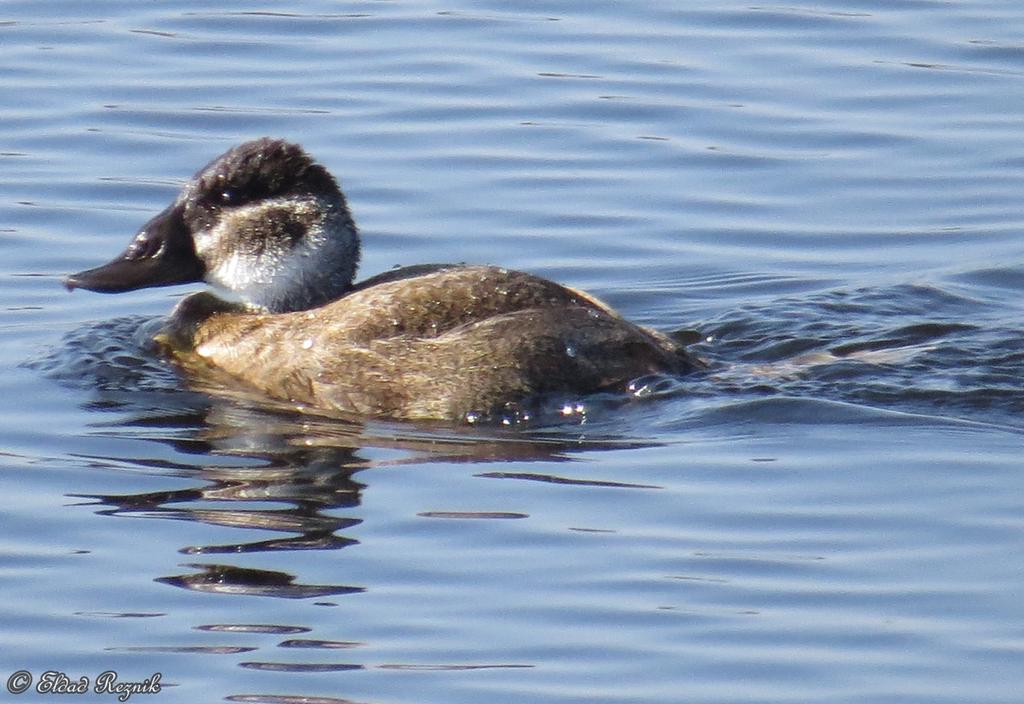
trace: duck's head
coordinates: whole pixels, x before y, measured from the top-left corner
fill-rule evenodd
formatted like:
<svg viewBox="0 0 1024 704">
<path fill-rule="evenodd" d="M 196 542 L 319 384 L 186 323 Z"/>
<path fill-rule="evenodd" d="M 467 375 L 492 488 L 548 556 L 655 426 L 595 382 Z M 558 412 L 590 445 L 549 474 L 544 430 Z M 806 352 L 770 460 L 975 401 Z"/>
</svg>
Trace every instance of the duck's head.
<svg viewBox="0 0 1024 704">
<path fill-rule="evenodd" d="M 265 137 L 236 146 L 204 167 L 185 185 L 175 201 L 140 229 L 124 252 L 106 265 L 67 276 L 64 282 L 69 290 L 78 288 L 107 293 L 203 281 L 233 293 L 253 308 L 279 312 L 311 308 L 338 297 L 350 287 L 359 259 L 359 235 L 337 182 L 325 168 L 313 161 L 299 145 Z"/>
</svg>

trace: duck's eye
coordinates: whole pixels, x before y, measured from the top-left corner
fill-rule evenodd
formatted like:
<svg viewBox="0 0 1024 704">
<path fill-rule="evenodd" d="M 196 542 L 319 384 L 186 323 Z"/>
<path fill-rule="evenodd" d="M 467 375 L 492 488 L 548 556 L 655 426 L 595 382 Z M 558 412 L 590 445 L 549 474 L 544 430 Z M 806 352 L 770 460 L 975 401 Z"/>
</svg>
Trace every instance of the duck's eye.
<svg viewBox="0 0 1024 704">
<path fill-rule="evenodd" d="M 234 205 L 241 201 L 237 191 L 232 188 L 225 188 L 220 194 L 220 200 L 223 205 Z"/>
</svg>

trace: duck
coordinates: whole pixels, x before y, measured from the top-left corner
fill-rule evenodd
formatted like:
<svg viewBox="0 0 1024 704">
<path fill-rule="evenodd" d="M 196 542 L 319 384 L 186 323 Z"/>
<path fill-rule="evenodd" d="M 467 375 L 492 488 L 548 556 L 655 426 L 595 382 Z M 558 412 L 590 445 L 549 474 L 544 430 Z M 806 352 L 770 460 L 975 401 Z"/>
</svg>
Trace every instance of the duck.
<svg viewBox="0 0 1024 704">
<path fill-rule="evenodd" d="M 355 282 L 361 247 L 359 232 L 337 179 L 298 144 L 266 136 L 235 146 L 198 171 L 183 187 L 175 200 L 141 227 L 121 254 L 103 265 L 64 277 L 65 288 L 117 294 L 143 288 L 206 282 L 211 288 L 181 298 L 154 339 L 162 353 L 189 373 L 247 389 L 299 408 L 329 411 L 356 417 L 471 423 L 500 418 L 527 418 L 538 398 L 580 398 L 603 391 L 624 391 L 630 382 L 649 375 L 685 375 L 704 368 L 704 363 L 669 335 L 632 323 L 591 294 L 523 272 L 490 265 L 426 264 L 402 267 Z"/>
</svg>

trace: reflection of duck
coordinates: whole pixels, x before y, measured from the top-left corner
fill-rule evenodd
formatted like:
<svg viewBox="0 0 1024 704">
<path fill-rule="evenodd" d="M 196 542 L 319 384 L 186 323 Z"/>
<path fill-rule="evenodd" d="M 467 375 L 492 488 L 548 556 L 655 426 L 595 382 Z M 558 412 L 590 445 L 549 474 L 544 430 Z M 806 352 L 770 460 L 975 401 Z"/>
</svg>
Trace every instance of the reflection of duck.
<svg viewBox="0 0 1024 704">
<path fill-rule="evenodd" d="M 203 409 L 172 408 L 139 406 L 140 416 L 122 416 L 113 425 L 137 439 L 141 437 L 173 447 L 177 462 L 157 459 L 147 450 L 139 457 L 90 455 L 90 463 L 113 470 L 129 466 L 146 473 L 180 479 L 184 486 L 143 493 L 71 494 L 91 501 L 98 514 L 184 521 L 194 526 L 189 534 L 204 536 L 203 543 L 180 546 L 179 553 L 203 557 L 300 551 L 336 551 L 358 543 L 355 534 L 365 512 L 358 509 L 366 484 L 355 477 L 362 469 L 407 464 L 421 466 L 426 462 L 567 462 L 573 453 L 638 447 L 636 441 L 586 440 L 574 432 L 563 437 L 476 431 L 419 432 L 403 436 L 394 423 L 372 423 L 382 434 L 366 434 L 364 426 L 290 412 L 285 413 L 212 397 L 213 404 Z M 157 577 L 155 581 L 197 591 L 288 598 L 310 598 L 361 592 L 363 587 L 346 583 L 309 583 L 279 569 L 255 569 L 226 558 L 224 562 L 186 565 L 197 572 Z M 481 478 L 622 489 L 653 488 L 593 478 L 536 473 L 494 471 L 474 475 Z M 421 517 L 506 518 L 504 513 L 472 510 L 460 513 L 422 512 Z M 386 447 L 390 450 L 371 462 L 359 455 L 362 446 Z M 124 428 L 146 429 L 141 436 Z M 225 535 L 236 536 L 224 543 Z"/>
<path fill-rule="evenodd" d="M 702 365 L 668 337 L 625 321 L 608 306 L 586 294 L 525 273 L 484 266 L 421 265 L 391 271 L 353 285 L 360 247 L 357 230 L 334 178 L 295 144 L 262 138 L 235 147 L 198 172 L 172 204 L 143 227 L 123 254 L 106 265 L 67 277 L 66 287 L 115 292 L 203 280 L 233 293 L 238 302 L 229 302 L 205 292 L 189 296 L 178 305 L 159 339 L 188 370 L 224 372 L 277 399 L 362 415 L 414 419 L 473 420 L 517 408 L 522 401 L 550 392 L 582 394 L 616 387 L 647 373 L 684 374 Z"/>
</svg>

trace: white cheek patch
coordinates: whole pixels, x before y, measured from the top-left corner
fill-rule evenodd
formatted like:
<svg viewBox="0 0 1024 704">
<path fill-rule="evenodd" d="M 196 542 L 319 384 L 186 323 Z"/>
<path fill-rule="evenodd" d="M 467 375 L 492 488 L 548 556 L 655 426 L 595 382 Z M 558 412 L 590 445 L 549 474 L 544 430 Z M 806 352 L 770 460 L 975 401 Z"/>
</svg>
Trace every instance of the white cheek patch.
<svg viewBox="0 0 1024 704">
<path fill-rule="evenodd" d="M 266 267 L 261 267 L 258 258 L 250 255 L 232 253 L 227 258 L 222 260 L 209 272 L 208 277 L 218 284 L 232 289 L 241 290 L 253 284 L 267 283 L 270 277 Z"/>
<path fill-rule="evenodd" d="M 206 266 L 205 282 L 227 291 L 253 305 L 274 310 L 286 310 L 295 305 L 302 305 L 314 296 L 310 289 L 316 290 L 347 267 L 354 268 L 348 260 L 358 256 L 358 244 L 350 244 L 355 232 L 343 231 L 335 233 L 323 220 L 331 205 L 314 200 L 296 200 L 276 199 L 222 211 L 214 227 L 193 234 L 197 254 Z M 286 208 L 300 220 L 308 223 L 302 237 L 296 241 L 277 236 L 263 224 L 272 218 L 270 212 Z"/>
<path fill-rule="evenodd" d="M 287 301 L 297 296 L 305 287 L 306 279 L 315 265 L 315 258 L 304 251 L 297 251 L 283 257 L 274 257 L 270 261 L 251 256 L 233 254 L 207 275 L 210 282 L 234 292 L 247 302 L 263 307 L 276 308 L 279 302 Z"/>
<path fill-rule="evenodd" d="M 197 253 L 207 262 L 206 282 L 231 292 L 248 302 L 262 307 L 277 308 L 279 303 L 301 298 L 310 281 L 319 275 L 324 264 L 323 258 L 316 256 L 317 238 L 306 238 L 299 247 L 286 252 L 266 251 L 259 255 L 243 251 L 224 251 L 224 242 L 218 231 L 223 227 L 232 227 L 227 223 L 204 235 L 205 243 L 196 238 Z M 220 245 L 215 256 L 206 254 L 214 247 L 214 241 Z"/>
</svg>

